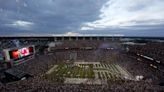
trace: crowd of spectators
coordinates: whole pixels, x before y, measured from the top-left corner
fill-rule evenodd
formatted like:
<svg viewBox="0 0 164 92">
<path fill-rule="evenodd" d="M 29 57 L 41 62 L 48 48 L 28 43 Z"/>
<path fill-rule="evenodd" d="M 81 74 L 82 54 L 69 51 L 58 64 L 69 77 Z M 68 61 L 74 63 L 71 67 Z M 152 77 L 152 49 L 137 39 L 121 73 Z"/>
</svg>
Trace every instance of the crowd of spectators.
<svg viewBox="0 0 164 92">
<path fill-rule="evenodd" d="M 152 42 L 154 43 L 148 43 L 144 45 L 132 45 L 128 46 L 130 51 L 131 52 L 132 52 L 144 55 L 150 57 L 154 59 L 162 62 L 163 60 L 164 62 L 164 57 L 163 59 L 164 53 L 164 43 L 160 42 L 162 43 L 158 42 L 159 43 L 155 42 Z"/>
<path fill-rule="evenodd" d="M 1 85 L 0 89 L 1 91 L 2 92 L 155 92 L 161 92 L 163 91 L 163 87 L 158 87 L 160 86 L 153 85 L 149 82 L 145 81 L 124 81 L 121 83 L 117 83 L 109 81 L 108 84 L 109 85 L 97 85 L 77 84 L 67 84 L 55 83 L 47 81 L 44 80 L 44 81 L 37 77 L 34 77 L 36 78 L 25 80 L 19 81 L 15 83 L 11 83 L 6 85 Z"/>
<path fill-rule="evenodd" d="M 34 39 L 36 40 L 30 39 L 29 40 L 23 39 L 11 39 L 13 40 L 9 39 L 0 39 L 0 49 L 5 49 L 17 47 L 21 47 L 31 45 L 41 45 L 42 46 L 47 45 L 47 43 L 51 42 L 48 40 L 40 40 Z"/>
<path fill-rule="evenodd" d="M 36 55 L 35 58 L 30 60 L 26 62 L 13 67 L 13 68 L 24 71 L 25 72 L 34 76 L 33 78 L 25 79 L 27 80 L 22 80 L 5 84 L 0 83 L 0 92 L 121 92 L 152 92 L 156 91 L 156 92 L 160 91 L 162 92 L 164 88 L 163 86 L 159 86 L 158 83 L 163 78 L 163 73 L 151 68 L 151 67 L 143 62 L 139 62 L 136 58 L 133 58 L 126 54 L 119 51 L 119 49 L 121 45 L 120 44 L 116 42 L 92 41 L 66 41 L 61 44 L 56 46 L 55 49 L 64 49 L 62 50 L 56 51 L 49 53 L 44 54 L 46 55 Z M 123 67 L 135 77 L 135 76 L 139 75 L 143 75 L 144 79 L 140 81 L 126 80 L 125 80 L 121 82 L 108 81 L 108 85 L 92 85 L 82 84 L 78 85 L 74 84 L 66 84 L 48 81 L 43 78 L 44 74 L 55 64 L 60 63 L 64 63 L 62 62 L 70 59 L 70 53 L 76 53 L 77 55 L 76 61 L 81 60 L 89 62 L 95 62 L 112 63 L 116 63 Z M 162 46 L 164 44 L 161 44 L 157 46 L 152 43 L 151 43 L 143 47 L 141 46 L 129 46 L 130 50 L 137 52 L 147 53 L 148 56 L 149 51 L 152 52 L 155 57 L 159 57 L 163 54 L 164 50 Z M 91 47 L 96 49 L 85 50 L 65 49 L 66 47 L 70 48 Z M 108 48 L 114 48 L 112 49 L 106 49 Z M 156 48 L 153 51 L 152 48 Z M 160 58 L 158 59 L 162 60 L 164 59 Z M 159 56 L 155 56 L 155 55 L 159 55 Z"/>
</svg>

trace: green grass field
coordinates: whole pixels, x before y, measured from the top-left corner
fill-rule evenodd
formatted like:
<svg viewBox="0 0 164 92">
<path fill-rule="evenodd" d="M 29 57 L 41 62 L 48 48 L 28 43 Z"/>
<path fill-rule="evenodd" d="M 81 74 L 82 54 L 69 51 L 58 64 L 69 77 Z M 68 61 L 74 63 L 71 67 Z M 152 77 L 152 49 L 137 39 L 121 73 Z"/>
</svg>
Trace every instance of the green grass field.
<svg viewBox="0 0 164 92">
<path fill-rule="evenodd" d="M 89 64 L 91 65 L 85 65 L 73 66 L 65 64 L 61 64 L 59 65 L 54 69 L 56 70 L 52 70 L 54 71 L 49 74 L 46 74 L 46 78 L 49 79 L 53 80 L 63 78 L 92 78 L 96 77 L 94 75 L 93 69 L 93 65 Z"/>
<path fill-rule="evenodd" d="M 52 68 L 46 73 L 45 78 L 53 81 L 54 79 L 54 81 L 59 80 L 64 80 L 66 78 L 88 78 L 92 79 L 109 80 L 119 80 L 123 78 L 124 77 L 122 76 L 131 77 L 129 73 L 124 69 L 119 66 L 120 65 L 112 64 L 84 64 L 72 65 L 62 64 L 58 64 L 60 65 L 55 65 L 57 66 Z"/>
</svg>

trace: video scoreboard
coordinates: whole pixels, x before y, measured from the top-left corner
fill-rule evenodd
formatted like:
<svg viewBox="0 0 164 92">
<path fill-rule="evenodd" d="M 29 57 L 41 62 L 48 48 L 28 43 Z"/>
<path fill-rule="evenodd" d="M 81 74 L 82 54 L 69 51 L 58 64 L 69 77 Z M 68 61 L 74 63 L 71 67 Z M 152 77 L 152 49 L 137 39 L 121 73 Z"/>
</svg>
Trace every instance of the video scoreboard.
<svg viewBox="0 0 164 92">
<path fill-rule="evenodd" d="M 28 46 L 19 48 L 15 48 L 5 49 L 3 51 L 4 55 L 5 59 L 4 57 L 5 60 L 3 61 L 7 62 L 18 63 L 22 62 L 27 59 L 32 57 L 32 55 L 33 57 L 35 53 L 35 49 L 34 45 L 30 45 L 32 46 Z"/>
</svg>

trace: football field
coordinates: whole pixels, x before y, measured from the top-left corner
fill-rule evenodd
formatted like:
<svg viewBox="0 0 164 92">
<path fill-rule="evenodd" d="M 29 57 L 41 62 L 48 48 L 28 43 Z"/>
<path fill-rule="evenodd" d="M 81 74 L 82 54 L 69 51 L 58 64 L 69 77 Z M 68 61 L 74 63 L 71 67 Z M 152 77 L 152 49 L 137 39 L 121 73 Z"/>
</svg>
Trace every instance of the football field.
<svg viewBox="0 0 164 92">
<path fill-rule="evenodd" d="M 52 68 L 46 73 L 45 78 L 49 80 L 55 81 L 59 80 L 63 80 L 63 81 L 67 78 L 72 78 L 81 79 L 85 78 L 84 79 L 88 78 L 86 79 L 93 79 L 97 80 L 95 79 L 104 80 L 117 80 L 128 79 L 132 79 L 133 76 L 125 69 L 116 64 L 101 64 L 103 63 L 97 64 L 82 64 L 84 63 L 80 64 L 80 63 L 78 64 L 64 64 L 54 65 L 54 67 Z"/>
</svg>

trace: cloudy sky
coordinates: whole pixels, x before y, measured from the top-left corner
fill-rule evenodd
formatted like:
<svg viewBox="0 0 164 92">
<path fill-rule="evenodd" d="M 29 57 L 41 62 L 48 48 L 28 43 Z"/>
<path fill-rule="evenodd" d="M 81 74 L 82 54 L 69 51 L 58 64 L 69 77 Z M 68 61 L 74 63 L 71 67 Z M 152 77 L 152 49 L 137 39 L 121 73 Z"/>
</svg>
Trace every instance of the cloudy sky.
<svg viewBox="0 0 164 92">
<path fill-rule="evenodd" d="M 0 35 L 54 35 L 58 34 L 71 35 L 83 35 L 87 34 L 104 35 L 115 35 L 136 36 L 159 36 L 164 37 L 164 0 L 0 0 Z"/>
</svg>

